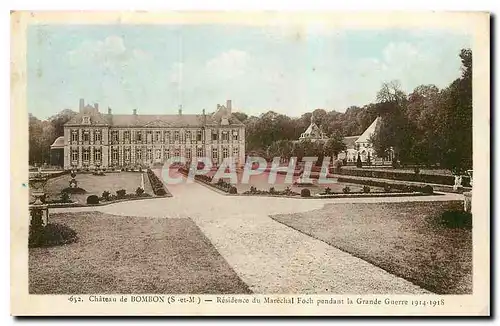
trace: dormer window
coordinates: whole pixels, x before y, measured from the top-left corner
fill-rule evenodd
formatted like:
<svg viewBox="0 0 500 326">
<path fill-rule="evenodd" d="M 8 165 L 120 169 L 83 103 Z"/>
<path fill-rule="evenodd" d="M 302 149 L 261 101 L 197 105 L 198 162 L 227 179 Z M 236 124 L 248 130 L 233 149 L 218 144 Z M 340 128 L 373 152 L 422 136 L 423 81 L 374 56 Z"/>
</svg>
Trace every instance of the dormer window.
<svg viewBox="0 0 500 326">
<path fill-rule="evenodd" d="M 85 124 L 90 124 L 90 117 L 88 116 L 84 116 L 83 119 L 82 123 Z"/>
</svg>

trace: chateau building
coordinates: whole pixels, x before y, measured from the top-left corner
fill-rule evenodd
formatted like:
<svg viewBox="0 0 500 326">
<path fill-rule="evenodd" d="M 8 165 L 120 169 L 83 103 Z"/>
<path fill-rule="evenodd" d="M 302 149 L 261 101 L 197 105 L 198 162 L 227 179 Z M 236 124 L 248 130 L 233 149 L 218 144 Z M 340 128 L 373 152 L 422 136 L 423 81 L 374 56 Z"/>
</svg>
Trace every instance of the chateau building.
<svg viewBox="0 0 500 326">
<path fill-rule="evenodd" d="M 217 105 L 217 110 L 212 114 L 206 114 L 204 109 L 202 114 L 182 114 L 182 106 L 177 114 L 163 115 L 148 115 L 138 114 L 137 110 L 133 110 L 133 114 L 125 115 L 113 114 L 109 107 L 107 114 L 100 112 L 97 104 L 87 106 L 81 98 L 78 113 L 64 125 L 64 169 L 78 168 L 151 166 L 156 163 L 162 163 L 171 158 L 183 157 L 188 162 L 195 160 L 199 157 L 207 157 L 211 159 L 214 165 L 218 165 L 226 158 L 232 158 L 238 166 L 244 164 L 245 154 L 245 126 L 232 113 L 232 104 L 230 99 L 224 105 Z"/>
</svg>

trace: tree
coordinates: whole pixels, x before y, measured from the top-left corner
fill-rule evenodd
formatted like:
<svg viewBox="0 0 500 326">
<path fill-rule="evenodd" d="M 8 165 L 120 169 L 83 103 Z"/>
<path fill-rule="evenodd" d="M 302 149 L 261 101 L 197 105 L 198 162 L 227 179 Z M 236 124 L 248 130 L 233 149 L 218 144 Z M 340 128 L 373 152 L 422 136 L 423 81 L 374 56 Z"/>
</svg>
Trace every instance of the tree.
<svg viewBox="0 0 500 326">
<path fill-rule="evenodd" d="M 337 157 L 339 153 L 345 150 L 346 150 L 346 146 L 344 142 L 343 143 L 343 138 L 341 134 L 339 133 L 334 133 L 326 142 L 324 146 L 324 151 L 326 156 L 331 156 L 335 158 Z"/>
<path fill-rule="evenodd" d="M 362 163 L 361 158 L 359 153 L 358 152 L 357 160 L 356 164 L 357 168 L 362 168 Z"/>
</svg>

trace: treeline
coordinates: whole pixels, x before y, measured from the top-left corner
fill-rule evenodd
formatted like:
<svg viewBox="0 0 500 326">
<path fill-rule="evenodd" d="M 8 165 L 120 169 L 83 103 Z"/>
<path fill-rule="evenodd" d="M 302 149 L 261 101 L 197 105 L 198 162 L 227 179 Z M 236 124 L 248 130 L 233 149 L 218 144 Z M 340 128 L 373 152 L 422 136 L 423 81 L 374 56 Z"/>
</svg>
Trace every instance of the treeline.
<svg viewBox="0 0 500 326">
<path fill-rule="evenodd" d="M 462 49 L 459 55 L 462 63 L 462 75 L 445 88 L 440 90 L 434 85 L 423 85 L 416 87 L 409 95 L 402 91 L 398 81 L 385 82 L 377 94 L 376 102 L 360 107 L 349 107 L 345 113 L 320 109 L 314 110 L 314 121 L 331 140 L 326 149 L 310 148 L 318 145 L 309 145 L 307 152 L 318 153 L 322 151 L 331 156 L 332 148 L 336 152 L 343 147 L 339 143 L 342 137 L 360 135 L 380 115 L 382 121 L 372 142 L 378 156 L 385 157 L 388 151 L 393 151 L 396 164 L 407 164 L 436 165 L 460 172 L 472 168 L 472 53 L 470 49 Z M 297 119 L 270 111 L 257 117 L 239 113 L 235 113 L 246 125 L 246 139 L 247 151 L 259 153 L 270 156 L 282 153 L 286 156 L 304 152 L 303 145 L 294 143 L 307 128 L 311 120 L 311 113 L 306 113 Z"/>
</svg>

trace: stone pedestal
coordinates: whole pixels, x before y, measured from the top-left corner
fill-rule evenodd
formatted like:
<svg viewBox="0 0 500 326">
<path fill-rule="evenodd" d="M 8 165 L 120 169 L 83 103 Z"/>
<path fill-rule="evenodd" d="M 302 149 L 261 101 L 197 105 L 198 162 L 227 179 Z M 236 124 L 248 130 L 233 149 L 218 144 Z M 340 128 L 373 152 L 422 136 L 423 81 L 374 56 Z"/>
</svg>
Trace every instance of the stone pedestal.
<svg viewBox="0 0 500 326">
<path fill-rule="evenodd" d="M 464 197 L 464 211 L 471 213 L 472 203 L 472 192 L 465 192 L 463 193 Z"/>
</svg>

